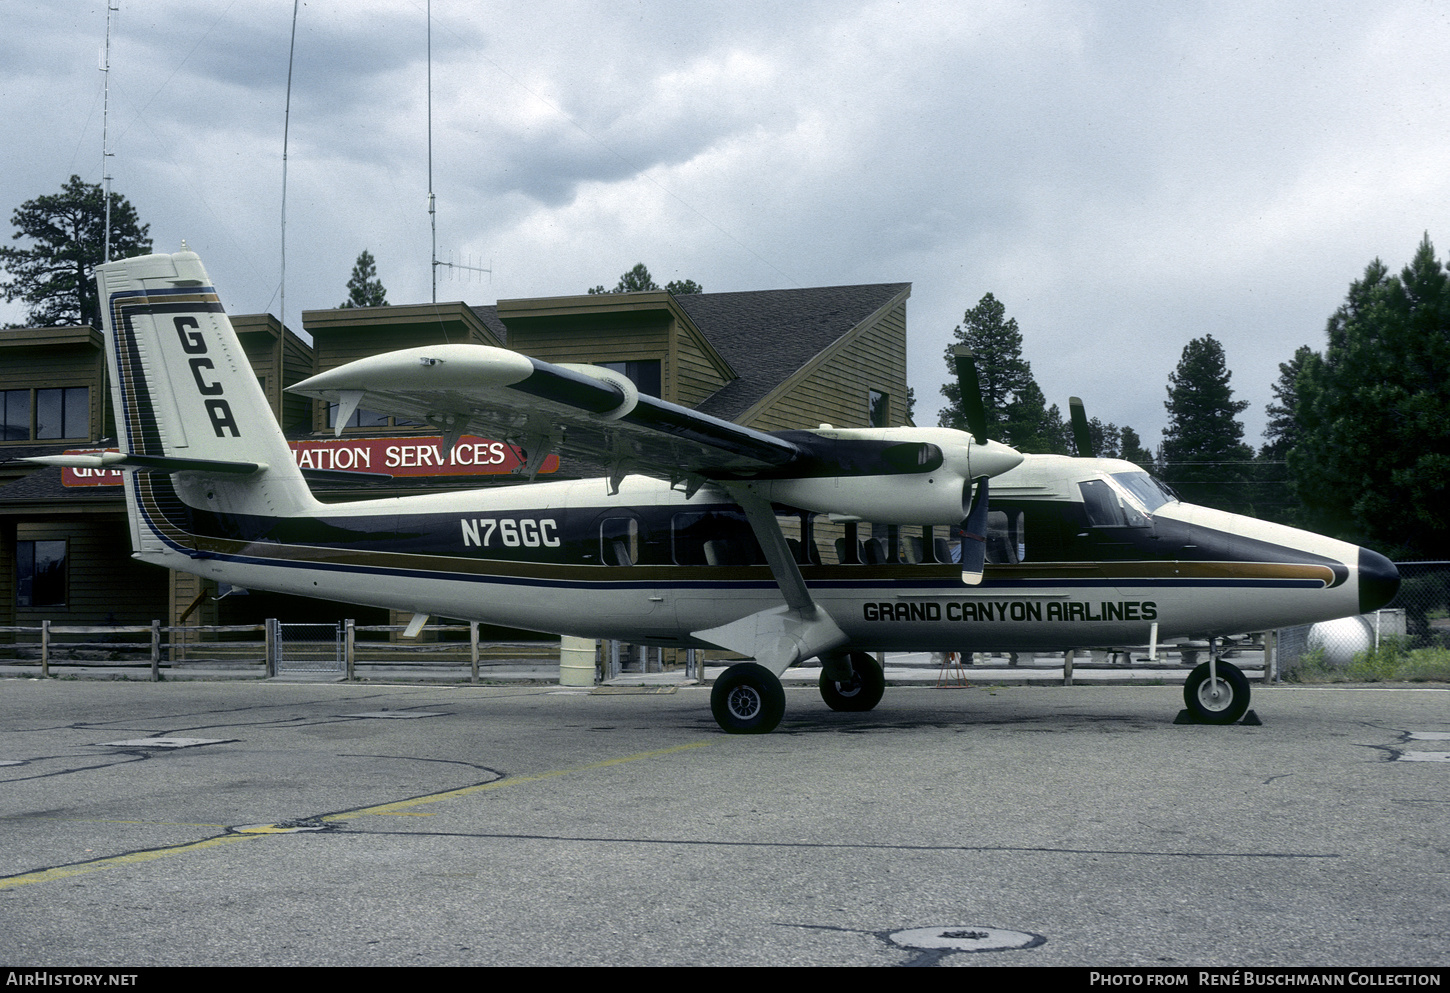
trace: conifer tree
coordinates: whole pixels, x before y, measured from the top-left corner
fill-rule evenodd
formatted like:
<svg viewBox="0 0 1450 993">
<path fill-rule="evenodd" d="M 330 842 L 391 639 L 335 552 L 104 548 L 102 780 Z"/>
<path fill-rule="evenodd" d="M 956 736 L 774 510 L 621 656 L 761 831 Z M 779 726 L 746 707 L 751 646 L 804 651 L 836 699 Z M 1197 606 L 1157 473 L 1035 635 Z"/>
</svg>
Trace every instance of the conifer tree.
<svg viewBox="0 0 1450 993">
<path fill-rule="evenodd" d="M 955 341 L 970 346 L 974 352 L 983 403 L 987 413 L 987 436 L 1023 451 L 1037 453 L 1068 453 L 1070 434 L 1057 405 L 1048 406 L 1022 354 L 1023 338 L 1015 319 L 1006 318 L 1004 305 L 988 292 L 953 331 Z M 960 385 L 956 382 L 954 360 L 949 345 L 943 354 L 952 377 L 940 390 L 950 403 L 940 413 L 939 425 L 966 431 L 966 420 L 961 404 Z"/>
<path fill-rule="evenodd" d="M 1160 451 L 1162 475 L 1186 501 L 1241 513 L 1250 510 L 1253 450 L 1242 441 L 1244 430 L 1238 416 L 1249 404 L 1234 400 L 1222 345 L 1210 335 L 1189 342 L 1175 371 L 1169 377 L 1167 408 L 1169 422 Z"/>
<path fill-rule="evenodd" d="M 368 250 L 364 249 L 357 258 L 347 285 L 350 297 L 338 307 L 349 308 L 388 306 L 385 289 L 377 274 L 375 259 Z"/>
<path fill-rule="evenodd" d="M 1395 277 L 1379 259 L 1372 261 L 1328 323 L 1326 351 L 1305 355 L 1295 381 L 1297 396 L 1294 445 L 1285 453 L 1290 474 L 1309 523 L 1317 529 L 1378 547 L 1390 554 L 1436 559 L 1450 556 L 1450 280 L 1426 234 L 1409 264 Z"/>
<path fill-rule="evenodd" d="M 105 260 L 106 197 L 100 185 L 85 183 L 74 174 L 58 194 L 40 196 L 19 206 L 12 216 L 15 240 L 29 239 L 30 248 L 0 247 L 0 264 L 11 277 L 0 284 L 8 303 L 21 298 L 29 307 L 27 319 L 32 326 L 88 325 L 99 329 L 101 324 L 94 269 Z M 140 224 L 135 209 L 123 196 L 111 194 L 111 258 L 120 259 L 151 252 L 149 225 Z"/>
</svg>

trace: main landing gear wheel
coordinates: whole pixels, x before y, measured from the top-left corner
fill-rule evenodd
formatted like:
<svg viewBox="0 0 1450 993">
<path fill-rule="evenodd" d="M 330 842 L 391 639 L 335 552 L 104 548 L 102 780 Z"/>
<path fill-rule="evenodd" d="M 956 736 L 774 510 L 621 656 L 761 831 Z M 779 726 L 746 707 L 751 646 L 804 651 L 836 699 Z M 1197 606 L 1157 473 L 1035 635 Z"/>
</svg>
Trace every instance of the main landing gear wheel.
<svg viewBox="0 0 1450 993">
<path fill-rule="evenodd" d="M 823 673 L 819 682 L 820 693 L 826 704 L 833 710 L 848 712 L 863 712 L 872 710 L 881 700 L 885 687 L 884 672 L 874 657 L 865 653 L 852 653 L 850 659 L 853 670 L 852 677 L 847 681 L 832 680 Z"/>
<path fill-rule="evenodd" d="M 1245 714 L 1250 702 L 1250 687 L 1247 679 L 1237 666 L 1219 660 L 1216 664 L 1217 677 L 1216 683 L 1209 680 L 1209 663 L 1201 664 L 1191 671 L 1184 686 L 1184 701 L 1189 714 L 1196 720 L 1204 723 L 1224 725 L 1235 723 Z"/>
<path fill-rule="evenodd" d="M 711 696 L 712 713 L 720 727 L 729 734 L 767 733 L 776 728 L 783 716 L 785 705 L 785 695 L 779 679 L 769 670 L 757 663 L 737 663 L 729 667 L 715 682 Z"/>
</svg>

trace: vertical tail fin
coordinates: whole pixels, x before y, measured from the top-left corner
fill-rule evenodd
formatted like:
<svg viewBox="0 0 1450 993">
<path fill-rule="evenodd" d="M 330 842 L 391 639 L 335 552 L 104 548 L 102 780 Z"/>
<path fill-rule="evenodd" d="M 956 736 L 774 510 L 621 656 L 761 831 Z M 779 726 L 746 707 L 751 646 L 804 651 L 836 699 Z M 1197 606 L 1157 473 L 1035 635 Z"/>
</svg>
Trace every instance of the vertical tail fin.
<svg viewBox="0 0 1450 993">
<path fill-rule="evenodd" d="M 97 270 L 114 410 L 121 449 L 130 455 L 145 457 L 166 472 L 166 460 L 177 460 L 174 494 L 192 508 L 277 516 L 316 506 L 245 353 L 196 253 L 184 252 L 134 258 L 102 265 Z M 162 536 L 148 515 L 146 479 L 128 479 L 127 486 L 136 551 L 154 550 L 153 540 Z M 207 473 L 205 463 L 255 463 L 262 468 L 248 475 Z"/>
</svg>

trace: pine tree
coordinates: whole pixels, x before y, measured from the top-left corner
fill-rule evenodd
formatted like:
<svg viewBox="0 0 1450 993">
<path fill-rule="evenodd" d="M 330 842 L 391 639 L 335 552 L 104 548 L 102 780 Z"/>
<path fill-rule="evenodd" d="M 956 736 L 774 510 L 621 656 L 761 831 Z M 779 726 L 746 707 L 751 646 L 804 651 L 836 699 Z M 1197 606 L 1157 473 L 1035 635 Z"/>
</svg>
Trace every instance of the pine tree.
<svg viewBox="0 0 1450 993">
<path fill-rule="evenodd" d="M 44 195 L 21 205 L 13 214 L 14 240 L 31 239 L 31 248 L 0 247 L 0 263 L 12 278 L 0 283 L 8 303 L 18 298 L 29 304 L 28 321 L 31 326 L 89 325 L 98 329 L 102 324 L 93 269 L 105 260 L 105 194 L 99 185 L 85 183 L 74 174 L 58 195 Z M 116 260 L 151 252 L 149 225 L 140 224 L 134 207 L 123 196 L 111 194 L 111 257 Z"/>
<path fill-rule="evenodd" d="M 1351 540 L 1377 545 L 1388 553 L 1430 558 L 1450 557 L 1450 281 L 1426 234 L 1409 264 L 1395 277 L 1377 258 L 1350 288 L 1345 302 L 1328 321 L 1326 353 L 1306 355 L 1297 377 L 1296 443 L 1285 455 L 1296 492 L 1310 525 Z"/>
<path fill-rule="evenodd" d="M 1022 336 L 1015 319 L 1006 319 L 1004 305 L 988 292 L 953 331 L 956 342 L 967 344 L 974 352 L 983 403 L 986 409 L 988 436 L 1025 452 L 1068 452 L 1070 434 L 1056 405 L 1048 406 L 1022 354 Z M 961 404 L 960 385 L 956 382 L 954 359 L 949 345 L 943 355 L 952 378 L 940 389 L 949 402 L 939 416 L 939 425 L 966 431 L 966 420 Z"/>
<path fill-rule="evenodd" d="M 347 285 L 349 299 L 338 306 L 341 308 L 352 308 L 388 306 L 385 289 L 377 274 L 375 260 L 369 251 L 364 249 L 357 258 Z"/>
<path fill-rule="evenodd" d="M 1170 374 L 1169 399 L 1164 403 L 1170 418 L 1160 453 L 1163 478 L 1175 487 L 1186 501 L 1241 513 L 1249 509 L 1251 498 L 1247 485 L 1252 479 L 1253 450 L 1242 441 L 1244 429 L 1237 417 L 1249 404 L 1234 399 L 1222 346 L 1211 336 L 1190 341 L 1183 351 L 1178 368 Z"/>
<path fill-rule="evenodd" d="M 1156 462 L 1151 451 L 1143 447 L 1136 431 L 1130 427 L 1125 426 L 1121 429 L 1119 458 L 1133 463 L 1150 472 L 1157 472 Z"/>
<path fill-rule="evenodd" d="M 641 262 L 637 264 L 630 270 L 620 276 L 619 281 L 614 289 L 608 290 L 601 284 L 589 289 L 587 293 L 591 295 L 604 294 L 614 294 L 647 291 L 656 291 L 662 288 L 653 279 L 645 264 Z M 704 289 L 692 279 L 670 281 L 663 289 L 674 295 L 702 293 Z"/>
</svg>

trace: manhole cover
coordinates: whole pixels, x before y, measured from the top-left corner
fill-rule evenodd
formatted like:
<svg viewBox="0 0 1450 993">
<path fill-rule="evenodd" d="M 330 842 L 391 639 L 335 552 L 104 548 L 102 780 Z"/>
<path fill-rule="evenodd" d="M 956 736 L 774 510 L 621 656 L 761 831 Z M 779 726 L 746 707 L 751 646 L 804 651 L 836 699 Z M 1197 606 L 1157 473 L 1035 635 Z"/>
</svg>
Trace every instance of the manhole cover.
<svg viewBox="0 0 1450 993">
<path fill-rule="evenodd" d="M 888 938 L 897 945 L 910 948 L 967 952 L 983 952 L 1031 948 L 1045 943 L 1045 937 L 1025 932 L 977 925 L 951 925 L 908 929 L 891 933 Z"/>
</svg>

